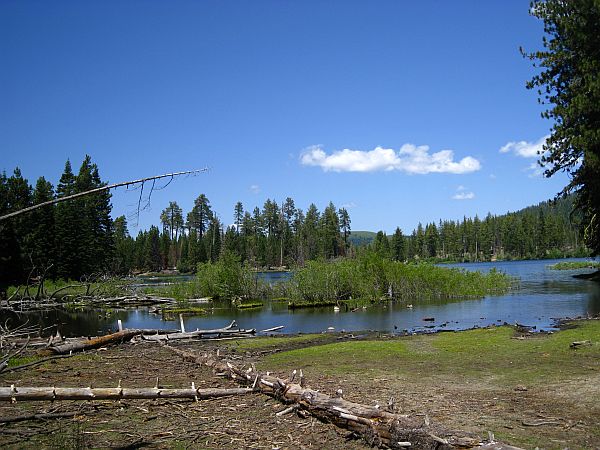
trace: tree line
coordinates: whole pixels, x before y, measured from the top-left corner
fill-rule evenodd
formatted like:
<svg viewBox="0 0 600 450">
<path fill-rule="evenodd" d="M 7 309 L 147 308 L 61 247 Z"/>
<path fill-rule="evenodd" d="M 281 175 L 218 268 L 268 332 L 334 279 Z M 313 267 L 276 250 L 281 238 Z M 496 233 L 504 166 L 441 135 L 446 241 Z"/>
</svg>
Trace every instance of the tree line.
<svg viewBox="0 0 600 450">
<path fill-rule="evenodd" d="M 111 218 L 111 193 L 104 191 L 53 205 L 44 206 L 23 215 L 4 220 L 0 224 L 0 290 L 10 284 L 19 283 L 42 276 L 49 278 L 78 279 L 96 273 L 109 271 L 114 259 L 113 222 Z M 9 178 L 4 172 L 0 176 L 0 215 L 20 210 L 33 205 L 102 187 L 106 185 L 101 179 L 97 165 L 87 155 L 81 164 L 78 173 L 74 174 L 70 161 L 66 161 L 64 170 L 56 187 L 42 176 L 37 179 L 35 186 L 31 186 L 17 167 Z"/>
<path fill-rule="evenodd" d="M 532 259 L 557 258 L 575 256 L 587 256 L 589 252 L 581 238 L 580 216 L 573 213 L 575 198 L 571 195 L 554 201 L 547 201 L 516 212 L 498 216 L 489 214 L 482 220 L 477 216 L 470 218 L 464 217 L 462 221 L 442 220 L 437 223 L 419 224 L 409 236 L 404 236 L 399 227 L 391 237 L 379 230 L 371 245 L 380 253 L 395 260 L 434 259 L 452 261 L 490 261 L 498 259 Z"/>
<path fill-rule="evenodd" d="M 315 204 L 311 204 L 306 211 L 297 207 L 293 199 L 288 197 L 282 204 L 268 198 L 261 208 L 246 209 L 241 202 L 237 202 L 233 209 L 234 224 L 225 225 L 214 211 L 207 196 L 201 193 L 195 200 L 192 208 L 186 215 L 176 201 L 172 201 L 160 214 L 161 227 L 153 226 L 148 230 L 140 231 L 135 238 L 129 235 L 125 216 L 118 217 L 115 221 L 115 246 L 120 272 L 127 273 L 136 270 L 156 271 L 168 268 L 175 268 L 185 272 L 193 272 L 199 263 L 217 262 L 225 252 L 236 255 L 240 262 L 259 268 L 302 266 L 308 260 L 337 258 L 349 255 L 352 250 L 349 240 L 351 229 L 351 221 L 348 211 L 344 208 L 337 209 L 331 201 L 321 213 Z"/>
<path fill-rule="evenodd" d="M 399 261 L 426 259 L 465 261 L 580 256 L 588 253 L 582 242 L 578 216 L 573 214 L 574 198 L 570 196 L 500 216 L 488 214 L 484 219 L 464 217 L 462 221 L 446 220 L 419 226 L 406 236 L 399 227 L 390 237 L 380 230 L 372 242 L 357 246 L 351 242 L 351 218 L 346 208 L 337 208 L 330 202 L 322 212 L 312 203 L 304 212 L 289 196 L 282 204 L 268 198 L 261 207 L 247 209 L 240 201 L 233 206 L 233 225 L 224 225 L 205 194 L 200 194 L 186 214 L 174 200 L 160 213 L 160 224 L 131 237 L 124 215 L 111 220 L 111 192 L 105 191 L 41 208 L 0 222 L 0 288 L 40 277 L 77 280 L 95 273 L 123 274 L 176 268 L 184 272 L 194 272 L 199 263 L 217 262 L 224 254 L 233 255 L 241 262 L 258 269 L 277 267 L 303 267 L 307 261 L 352 256 L 368 245 L 382 256 Z M 97 165 L 87 155 L 75 175 L 68 160 L 56 188 L 42 176 L 32 187 L 17 168 L 9 178 L 4 172 L 0 177 L 0 215 L 59 198 L 107 185 L 101 179 Z"/>
</svg>

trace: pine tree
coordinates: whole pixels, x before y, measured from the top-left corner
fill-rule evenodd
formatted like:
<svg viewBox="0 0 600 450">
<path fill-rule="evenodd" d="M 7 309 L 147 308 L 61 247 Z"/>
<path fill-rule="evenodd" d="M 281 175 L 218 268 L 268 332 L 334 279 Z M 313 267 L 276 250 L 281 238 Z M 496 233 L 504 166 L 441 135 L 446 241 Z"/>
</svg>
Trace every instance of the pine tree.
<svg viewBox="0 0 600 450">
<path fill-rule="evenodd" d="M 83 212 L 81 208 L 81 202 L 74 200 L 69 200 L 57 204 L 55 209 L 56 257 L 57 261 L 56 266 L 56 273 L 59 278 L 68 279 L 79 279 L 82 274 L 83 263 L 80 253 L 80 235 L 82 227 Z M 57 186 L 56 192 L 57 198 L 69 196 L 76 193 L 75 179 L 69 159 L 66 161 L 64 171 Z"/>
<path fill-rule="evenodd" d="M 201 194 L 195 199 L 194 206 L 187 216 L 187 226 L 189 230 L 193 229 L 198 233 L 199 239 L 202 239 L 208 228 L 213 217 L 213 213 L 210 206 L 210 202 L 204 194 Z"/>
<path fill-rule="evenodd" d="M 135 263 L 135 244 L 128 231 L 127 222 L 125 216 L 119 216 L 114 221 L 114 243 L 115 253 L 111 270 L 115 273 L 121 275 L 129 274 L 134 267 Z"/>
<path fill-rule="evenodd" d="M 108 190 L 84 196 L 72 201 L 74 208 L 81 213 L 79 224 L 77 245 L 81 264 L 78 268 L 78 275 L 90 275 L 108 270 L 114 254 L 112 221 L 110 214 L 112 207 L 110 201 L 111 195 Z M 101 181 L 97 165 L 91 161 L 91 157 L 86 155 L 75 180 L 75 193 L 85 192 L 107 185 Z"/>
<path fill-rule="evenodd" d="M 10 219 L 0 222 L 0 295 L 5 292 L 6 288 L 11 284 L 23 281 L 23 264 L 21 254 L 21 250 L 15 229 L 15 221 Z M 11 196 L 8 179 L 4 171 L 0 177 L 0 214 L 4 214 L 12 211 L 11 204 L 9 200 Z"/>
<path fill-rule="evenodd" d="M 331 201 L 325 209 L 321 218 L 321 225 L 320 223 L 321 235 L 322 255 L 326 258 L 334 258 L 340 255 L 340 223 L 336 208 Z"/>
<path fill-rule="evenodd" d="M 351 231 L 351 222 L 349 214 L 346 208 L 340 208 L 338 212 L 339 218 L 340 227 L 342 231 L 343 235 L 343 240 L 344 244 L 343 249 L 345 254 L 348 248 L 348 237 Z"/>
<path fill-rule="evenodd" d="M 400 228 L 397 227 L 392 238 L 391 248 L 393 257 L 394 260 L 399 261 L 404 261 L 406 256 L 405 255 L 405 239 Z"/>
<path fill-rule="evenodd" d="M 577 192 L 576 204 L 582 215 L 585 241 L 594 254 L 600 254 L 600 132 L 600 54 L 600 2 L 596 0 L 567 1 L 563 0 L 535 0 L 530 7 L 530 13 L 544 22 L 543 50 L 526 54 L 541 70 L 527 85 L 527 89 L 537 89 L 540 103 L 550 106 L 541 116 L 553 121 L 552 132 L 544 146 L 545 153 L 541 157 L 541 162 L 546 168 L 546 177 L 561 171 L 567 171 L 570 175 L 570 182 L 562 192 Z"/>
<path fill-rule="evenodd" d="M 144 267 L 150 271 L 159 272 L 162 268 L 162 260 L 160 248 L 160 234 L 158 228 L 152 225 L 145 240 L 145 254 Z"/>
<path fill-rule="evenodd" d="M 36 209 L 29 213 L 30 231 L 27 237 L 27 246 L 33 262 L 41 270 L 45 270 L 55 263 L 55 214 L 53 205 L 49 205 L 42 208 Z M 33 194 L 33 204 L 38 204 L 52 200 L 54 197 L 53 185 L 43 177 L 39 177 L 37 181 Z M 52 270 L 45 275 L 51 276 L 56 272 Z"/>
</svg>

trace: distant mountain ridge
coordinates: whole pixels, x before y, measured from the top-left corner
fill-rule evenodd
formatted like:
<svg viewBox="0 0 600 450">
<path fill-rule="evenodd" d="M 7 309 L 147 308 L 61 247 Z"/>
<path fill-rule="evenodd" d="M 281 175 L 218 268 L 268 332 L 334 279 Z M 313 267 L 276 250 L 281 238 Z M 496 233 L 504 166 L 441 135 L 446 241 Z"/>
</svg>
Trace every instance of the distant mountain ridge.
<svg viewBox="0 0 600 450">
<path fill-rule="evenodd" d="M 377 232 L 367 231 L 351 231 L 349 238 L 350 242 L 356 247 L 371 244 L 374 240 L 376 236 Z"/>
</svg>

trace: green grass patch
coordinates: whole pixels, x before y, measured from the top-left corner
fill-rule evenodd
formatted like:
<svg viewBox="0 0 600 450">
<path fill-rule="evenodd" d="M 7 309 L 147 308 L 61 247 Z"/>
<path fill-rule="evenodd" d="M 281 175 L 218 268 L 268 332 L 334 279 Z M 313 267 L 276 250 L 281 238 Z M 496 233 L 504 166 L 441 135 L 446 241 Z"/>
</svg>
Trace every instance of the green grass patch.
<svg viewBox="0 0 600 450">
<path fill-rule="evenodd" d="M 182 307 L 163 308 L 162 313 L 166 315 L 174 314 L 195 315 L 203 315 L 208 312 L 203 308 L 197 307 L 191 307 L 180 306 Z"/>
<path fill-rule="evenodd" d="M 33 362 L 34 362 L 41 358 L 31 355 L 33 356 L 19 356 L 11 358 L 8 362 L 8 367 L 14 367 Z"/>
<path fill-rule="evenodd" d="M 331 337 L 323 334 L 307 334 L 305 335 L 273 337 L 258 337 L 250 339 L 242 339 L 229 341 L 227 345 L 229 348 L 241 351 L 252 350 L 270 349 L 286 347 L 287 348 L 302 344 L 307 344 L 311 343 L 318 344 Z"/>
<path fill-rule="evenodd" d="M 396 361 L 407 356 L 408 352 L 406 344 L 398 340 L 385 342 L 381 341 L 357 341 L 333 343 L 303 348 L 279 353 L 268 356 L 263 363 L 264 367 L 305 368 L 311 367 L 316 371 L 334 375 L 340 375 L 348 373 L 362 373 L 375 367 L 381 367 L 382 361 Z"/>
<path fill-rule="evenodd" d="M 395 376 L 417 383 L 430 377 L 444 377 L 459 383 L 469 380 L 484 380 L 501 385 L 526 384 L 541 384 L 562 379 L 566 375 L 573 376 L 589 374 L 593 370 L 600 370 L 600 321 L 579 322 L 577 327 L 549 335 L 538 335 L 522 340 L 514 338 L 514 330 L 509 327 L 498 327 L 451 333 L 440 333 L 433 335 L 422 335 L 384 340 L 352 341 L 310 347 L 269 355 L 262 363 L 263 367 L 298 368 L 310 368 L 316 372 L 339 375 L 343 373 L 359 375 L 364 373 Z M 568 346 L 572 341 L 590 340 L 593 345 L 574 350 Z"/>
<path fill-rule="evenodd" d="M 261 308 L 264 306 L 263 302 L 255 301 L 246 301 L 248 302 L 244 302 L 236 303 L 236 308 L 241 309 Z"/>
<path fill-rule="evenodd" d="M 562 262 L 547 266 L 550 270 L 568 270 L 591 269 L 600 269 L 600 262 L 590 261 L 576 261 L 572 262 Z"/>
</svg>

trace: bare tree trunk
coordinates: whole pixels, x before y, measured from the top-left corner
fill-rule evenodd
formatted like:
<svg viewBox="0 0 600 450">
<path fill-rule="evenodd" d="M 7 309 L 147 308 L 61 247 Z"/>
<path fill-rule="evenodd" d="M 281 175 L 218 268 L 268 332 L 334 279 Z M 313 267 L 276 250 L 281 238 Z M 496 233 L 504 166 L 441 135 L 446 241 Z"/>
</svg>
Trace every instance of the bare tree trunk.
<svg viewBox="0 0 600 450">
<path fill-rule="evenodd" d="M 110 388 L 90 388 L 30 387 L 17 387 L 13 385 L 9 387 L 0 387 L 0 401 L 44 401 L 67 400 L 105 400 L 138 399 L 179 398 L 203 399 L 235 395 L 241 395 L 253 392 L 252 388 L 242 388 L 220 389 L 215 388 L 203 389 L 198 389 L 192 384 L 192 388 L 182 389 L 144 388 L 124 388 L 120 387 Z"/>
<path fill-rule="evenodd" d="M 69 341 L 49 347 L 52 352 L 59 354 L 67 354 L 71 352 L 76 352 L 98 348 L 110 344 L 120 343 L 129 340 L 135 336 L 143 333 L 143 330 L 126 330 L 107 335 L 88 339 Z"/>
<path fill-rule="evenodd" d="M 488 449 L 503 449 L 507 450 L 516 448 L 493 442 L 483 445 L 480 439 L 459 431 L 448 431 L 440 427 L 430 425 L 428 418 L 402 415 L 387 411 L 377 406 L 368 406 L 344 400 L 341 396 L 333 397 L 311 389 L 303 387 L 302 370 L 299 375 L 299 383 L 294 383 L 296 375 L 295 370 L 290 380 L 285 380 L 266 374 L 262 374 L 253 369 L 243 370 L 211 354 L 198 355 L 166 345 L 164 347 L 190 361 L 212 368 L 216 372 L 227 376 L 242 383 L 252 385 L 256 390 L 279 399 L 287 403 L 296 404 L 319 419 L 358 433 L 370 444 L 378 447 L 428 449 L 443 450 L 480 447 Z"/>
</svg>

